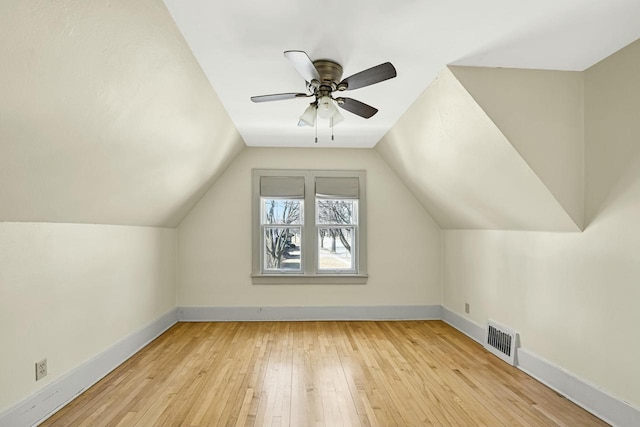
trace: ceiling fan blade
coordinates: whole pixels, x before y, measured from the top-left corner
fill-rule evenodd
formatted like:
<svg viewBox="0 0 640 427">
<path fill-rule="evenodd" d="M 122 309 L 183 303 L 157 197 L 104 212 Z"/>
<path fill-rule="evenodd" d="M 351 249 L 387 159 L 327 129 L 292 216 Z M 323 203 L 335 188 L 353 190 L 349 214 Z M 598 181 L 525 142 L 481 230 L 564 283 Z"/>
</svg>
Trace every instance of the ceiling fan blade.
<svg viewBox="0 0 640 427">
<path fill-rule="evenodd" d="M 312 96 L 304 93 L 282 93 L 280 94 L 274 94 L 258 96 L 252 96 L 251 99 L 252 101 L 257 103 L 261 102 L 265 102 L 282 100 L 298 98 Z"/>
<path fill-rule="evenodd" d="M 346 90 L 352 90 L 367 86 L 393 78 L 397 76 L 396 70 L 390 62 L 386 62 L 353 75 L 346 78 L 338 85 L 339 89 L 341 85 L 346 85 Z"/>
<path fill-rule="evenodd" d="M 290 50 L 284 52 L 284 56 L 291 61 L 294 67 L 298 72 L 305 80 L 306 82 L 310 82 L 314 79 L 320 81 L 320 76 L 317 70 L 310 59 L 307 54 L 303 51 Z"/>
<path fill-rule="evenodd" d="M 370 118 L 378 112 L 376 108 L 354 99 L 350 98 L 337 98 L 338 106 L 352 113 L 360 116 L 366 119 Z"/>
</svg>

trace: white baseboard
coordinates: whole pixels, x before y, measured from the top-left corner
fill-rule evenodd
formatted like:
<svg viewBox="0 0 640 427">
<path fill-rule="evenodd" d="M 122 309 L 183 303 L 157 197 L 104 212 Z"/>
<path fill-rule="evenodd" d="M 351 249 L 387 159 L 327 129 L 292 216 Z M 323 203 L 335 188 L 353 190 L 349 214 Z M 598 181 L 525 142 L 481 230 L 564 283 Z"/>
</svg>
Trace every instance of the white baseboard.
<svg viewBox="0 0 640 427">
<path fill-rule="evenodd" d="M 442 318 L 441 305 L 419 305 L 415 306 L 330 306 L 324 307 L 320 306 L 304 307 L 178 307 L 178 321 L 296 321 L 319 320 L 342 320 L 346 321 L 355 320 L 438 320 Z"/>
<path fill-rule="evenodd" d="M 609 424 L 620 427 L 635 427 L 640 426 L 640 410 L 621 400 L 614 397 L 607 392 L 588 382 L 579 378 L 568 371 L 546 360 L 523 348 L 518 348 L 516 356 L 517 368 L 521 370 Z M 483 345 L 484 335 L 484 328 L 464 317 L 444 307 L 442 307 L 442 320 Z"/>
<path fill-rule="evenodd" d="M 442 306 L 442 320 L 466 335 L 478 343 L 483 344 L 485 331 L 484 327 L 480 326 L 468 319 Z"/>
<path fill-rule="evenodd" d="M 633 407 L 628 403 L 614 397 L 597 386 L 577 377 L 570 372 L 546 360 L 523 348 L 519 348 L 517 352 L 518 368 L 534 378 L 567 398 L 604 421 L 614 426 L 625 427 L 640 426 L 640 410 Z"/>
<path fill-rule="evenodd" d="M 74 369 L 8 410 L 0 414 L 0 427 L 24 427 L 36 425 L 43 421 L 121 364 L 177 322 L 177 309 L 172 309 L 146 326 L 125 337 L 114 344 L 103 352 Z"/>
<path fill-rule="evenodd" d="M 179 307 L 168 312 L 145 327 L 124 338 L 103 352 L 0 415 L 0 427 L 19 427 L 37 425 L 114 369 L 178 321 L 285 321 L 308 320 L 442 320 L 481 344 L 484 338 L 484 328 L 456 313 L 439 305 L 423 305 L 419 306 L 361 306 L 339 307 Z M 640 426 L 640 410 L 566 371 L 523 348 L 517 350 L 517 367 L 523 371 L 598 417 L 615 426 L 623 427 Z"/>
</svg>

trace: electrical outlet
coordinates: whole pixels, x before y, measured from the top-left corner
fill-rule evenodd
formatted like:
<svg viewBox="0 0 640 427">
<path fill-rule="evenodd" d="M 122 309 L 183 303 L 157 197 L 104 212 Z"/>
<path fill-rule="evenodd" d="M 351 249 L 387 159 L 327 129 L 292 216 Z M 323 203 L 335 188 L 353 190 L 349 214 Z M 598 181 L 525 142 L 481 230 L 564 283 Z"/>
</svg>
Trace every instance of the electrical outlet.
<svg viewBox="0 0 640 427">
<path fill-rule="evenodd" d="M 469 303 L 465 303 L 465 313 L 469 314 L 470 312 L 470 305 Z"/>
<path fill-rule="evenodd" d="M 36 375 L 36 381 L 40 380 L 41 379 L 47 375 L 47 358 L 35 363 Z"/>
</svg>

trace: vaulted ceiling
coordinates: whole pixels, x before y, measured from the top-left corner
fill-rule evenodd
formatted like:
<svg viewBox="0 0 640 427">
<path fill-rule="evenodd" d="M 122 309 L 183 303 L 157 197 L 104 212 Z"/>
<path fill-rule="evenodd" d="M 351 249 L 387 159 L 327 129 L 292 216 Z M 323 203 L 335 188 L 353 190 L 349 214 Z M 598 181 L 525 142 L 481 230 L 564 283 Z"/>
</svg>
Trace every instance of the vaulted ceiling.
<svg viewBox="0 0 640 427">
<path fill-rule="evenodd" d="M 447 64 L 555 70 L 583 70 L 640 37 L 640 4 L 635 0 L 540 0 L 533 2 L 505 0 L 389 1 L 354 0 L 350 1 L 328 0 L 320 3 L 291 0 L 213 2 L 205 0 L 165 0 L 166 5 L 247 145 L 252 146 L 313 146 L 314 129 L 295 126 L 309 101 L 305 98 L 255 105 L 248 100 L 253 95 L 305 91 L 304 81 L 284 57 L 283 51 L 293 49 L 305 50 L 312 60 L 326 58 L 342 63 L 345 77 L 388 60 L 395 65 L 399 76 L 394 79 L 345 94 L 380 109 L 369 121 L 345 112 L 345 121 L 335 127 L 336 141 L 329 139 L 328 121 L 320 123 L 319 146 L 373 147 L 397 121 Z"/>
<path fill-rule="evenodd" d="M 163 4 L 158 1 L 76 1 L 19 0 L 0 2 L 0 57 L 4 58 L 0 72 L 0 221 L 74 222 L 156 226 L 175 226 L 244 145 L 242 140 Z"/>
<path fill-rule="evenodd" d="M 378 149 L 393 169 L 403 180 L 443 229 L 504 229 L 577 231 L 582 227 L 584 202 L 582 116 L 582 78 L 580 73 L 563 71 L 500 70 L 485 68 L 457 67 L 443 71 L 378 145 Z"/>
<path fill-rule="evenodd" d="M 635 0 L 588 1 L 582 0 L 515 2 L 506 0 L 434 2 L 363 1 L 310 3 L 291 0 L 222 2 L 160 0 L 86 2 L 33 0 L 6 0 L 0 3 L 0 142 L 0 221 L 76 222 L 175 227 L 244 146 L 313 146 L 313 129 L 295 126 L 307 102 L 297 100 L 255 105 L 248 100 L 251 95 L 304 90 L 304 82 L 282 55 L 285 49 L 304 49 L 313 59 L 326 58 L 340 62 L 348 75 L 389 60 L 398 69 L 398 78 L 348 94 L 380 109 L 369 121 L 345 112 L 345 121 L 335 128 L 336 141 L 330 142 L 327 127 L 319 128 L 320 147 L 373 147 L 382 139 L 378 149 L 436 220 L 445 228 L 499 228 L 577 230 L 583 226 L 582 152 L 579 117 L 571 116 L 581 95 L 570 88 L 580 84 L 579 72 L 640 37 L 640 3 Z M 471 68 L 467 66 L 565 70 L 555 73 Z M 415 161 L 431 162 L 429 173 L 417 173 Z M 448 120 L 434 123 L 430 111 Z M 551 111 L 543 106 L 550 101 L 557 107 Z M 485 145 L 473 144 L 483 134 Z M 559 155 L 549 162 L 548 152 Z"/>
</svg>

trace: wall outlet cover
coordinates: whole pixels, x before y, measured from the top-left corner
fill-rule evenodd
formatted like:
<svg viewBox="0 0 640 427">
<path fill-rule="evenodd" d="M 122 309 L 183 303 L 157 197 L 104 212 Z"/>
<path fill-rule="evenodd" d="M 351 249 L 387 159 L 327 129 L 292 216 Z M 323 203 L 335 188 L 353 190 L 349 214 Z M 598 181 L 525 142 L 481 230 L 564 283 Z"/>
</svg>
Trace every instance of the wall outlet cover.
<svg viewBox="0 0 640 427">
<path fill-rule="evenodd" d="M 36 373 L 36 381 L 37 381 L 41 379 L 47 375 L 47 360 L 46 358 L 35 363 Z"/>
</svg>

